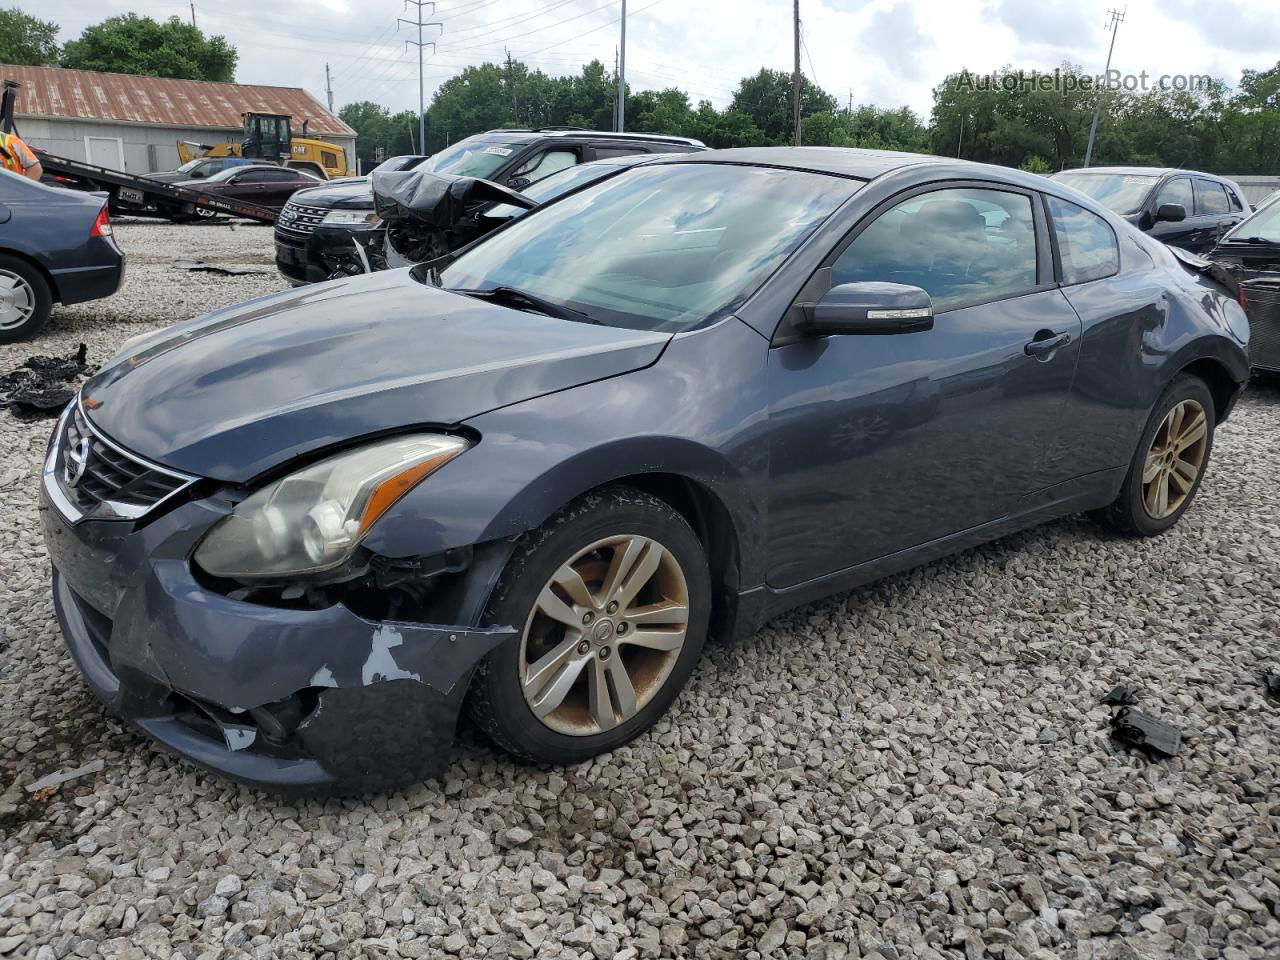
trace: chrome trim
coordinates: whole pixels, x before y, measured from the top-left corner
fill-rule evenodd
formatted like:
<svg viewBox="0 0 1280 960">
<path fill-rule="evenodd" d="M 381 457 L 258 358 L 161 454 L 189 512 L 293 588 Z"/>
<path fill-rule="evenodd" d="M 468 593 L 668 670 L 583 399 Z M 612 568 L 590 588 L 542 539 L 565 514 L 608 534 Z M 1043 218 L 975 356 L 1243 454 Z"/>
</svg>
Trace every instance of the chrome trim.
<svg viewBox="0 0 1280 960">
<path fill-rule="evenodd" d="M 43 484 L 51 500 L 65 519 L 75 524 L 87 519 L 118 520 L 137 520 L 167 501 L 190 488 L 199 478 L 167 468 L 126 450 L 103 434 L 86 415 L 79 394 L 73 402 L 68 404 L 59 418 L 42 473 Z M 101 500 L 92 510 L 84 511 L 70 500 L 59 480 L 58 464 L 69 419 L 74 410 L 96 440 L 120 456 L 148 470 L 159 473 L 181 482 L 179 486 L 153 503 L 145 505 L 130 504 L 108 499 Z"/>
</svg>

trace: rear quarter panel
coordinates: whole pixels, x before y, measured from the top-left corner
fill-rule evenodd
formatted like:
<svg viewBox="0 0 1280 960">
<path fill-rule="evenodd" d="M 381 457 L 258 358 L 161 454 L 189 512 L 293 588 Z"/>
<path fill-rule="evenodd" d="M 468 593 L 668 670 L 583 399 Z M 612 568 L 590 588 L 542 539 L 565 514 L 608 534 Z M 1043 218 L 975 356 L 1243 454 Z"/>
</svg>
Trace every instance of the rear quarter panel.
<svg viewBox="0 0 1280 960">
<path fill-rule="evenodd" d="M 1079 475 L 1128 464 L 1155 401 L 1179 371 L 1195 361 L 1208 358 L 1218 361 L 1238 383 L 1247 379 L 1248 324 L 1242 308 L 1213 282 L 1184 268 L 1162 244 L 1131 229 L 1120 230 L 1122 271 L 1116 277 L 1062 288 L 1082 320 L 1082 344 L 1080 361 L 1058 453 L 1079 458 Z"/>
</svg>

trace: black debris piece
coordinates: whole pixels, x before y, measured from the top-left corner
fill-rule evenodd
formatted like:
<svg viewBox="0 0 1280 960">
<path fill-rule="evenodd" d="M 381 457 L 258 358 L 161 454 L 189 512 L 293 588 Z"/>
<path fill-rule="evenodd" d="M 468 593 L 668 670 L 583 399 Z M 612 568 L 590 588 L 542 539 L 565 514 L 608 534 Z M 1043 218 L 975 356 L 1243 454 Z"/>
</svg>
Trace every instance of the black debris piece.
<svg viewBox="0 0 1280 960">
<path fill-rule="evenodd" d="M 83 375 L 91 374 L 94 368 L 87 363 L 87 346 L 82 342 L 75 353 L 63 357 L 33 356 L 24 361 L 21 367 L 0 376 L 0 403 L 6 404 L 12 412 L 21 417 L 56 416 L 75 394 L 75 387 L 70 383 Z"/>
<path fill-rule="evenodd" d="M 1119 742 L 1143 750 L 1152 759 L 1175 756 L 1179 752 L 1182 734 L 1179 728 L 1151 717 L 1126 705 L 1114 714 L 1111 721 L 1112 737 Z"/>
<path fill-rule="evenodd" d="M 1276 702 L 1280 702 L 1280 672 L 1268 671 L 1264 671 L 1261 675 L 1262 682 L 1267 696 Z"/>
<path fill-rule="evenodd" d="M 1100 703 L 1111 706 L 1129 706 L 1136 705 L 1137 701 L 1130 689 L 1124 686 L 1117 686 L 1100 699 Z"/>
<path fill-rule="evenodd" d="M 261 274 L 272 274 L 276 268 L 264 265 L 242 264 L 210 264 L 199 260 L 179 259 L 173 262 L 174 268 L 192 271 L 205 272 L 230 276 Z"/>
</svg>

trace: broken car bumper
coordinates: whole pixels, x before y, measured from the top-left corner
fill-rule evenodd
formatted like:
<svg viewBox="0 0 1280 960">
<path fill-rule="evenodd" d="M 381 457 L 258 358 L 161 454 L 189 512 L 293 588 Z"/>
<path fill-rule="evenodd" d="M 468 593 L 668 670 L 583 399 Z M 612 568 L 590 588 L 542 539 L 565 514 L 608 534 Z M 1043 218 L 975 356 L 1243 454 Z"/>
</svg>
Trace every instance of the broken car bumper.
<svg viewBox="0 0 1280 960">
<path fill-rule="evenodd" d="M 42 488 L 40 511 L 52 564 L 56 612 L 70 652 L 93 692 L 112 709 L 176 753 L 219 773 L 262 788 L 356 792 L 393 787 L 440 774 L 450 759 L 458 712 L 473 668 L 493 648 L 514 634 L 509 630 L 370 621 L 339 605 L 317 610 L 275 607 L 235 600 L 198 582 L 188 560 L 203 533 L 226 512 L 228 506 L 200 500 L 183 504 L 142 526 L 116 520 L 68 523 L 50 499 Z"/>
</svg>

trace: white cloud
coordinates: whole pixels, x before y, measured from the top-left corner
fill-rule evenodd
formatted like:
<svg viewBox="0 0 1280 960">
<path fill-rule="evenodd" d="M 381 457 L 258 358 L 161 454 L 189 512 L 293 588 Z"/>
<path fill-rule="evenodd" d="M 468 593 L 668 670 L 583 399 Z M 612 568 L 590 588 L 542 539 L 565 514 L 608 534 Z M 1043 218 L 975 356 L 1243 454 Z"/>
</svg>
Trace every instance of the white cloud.
<svg viewBox="0 0 1280 960">
<path fill-rule="evenodd" d="M 1050 70 L 1066 59 L 1100 73 L 1106 52 L 1105 10 L 1117 0 L 1098 0 L 1029 4 L 1019 0 L 989 0 L 985 7 L 938 0 L 800 0 L 808 55 L 802 55 L 803 69 L 844 104 L 851 87 L 855 102 L 912 107 L 927 118 L 933 88 L 947 73 L 966 68 L 984 73 L 1009 65 Z M 331 65 L 336 105 L 370 98 L 397 110 L 417 107 L 417 52 L 403 43 L 411 31 L 395 21 L 406 14 L 402 0 L 279 0 L 269 5 L 253 0 L 224 0 L 206 5 L 196 2 L 197 21 L 204 30 L 225 35 L 240 51 L 239 81 L 304 86 L 323 101 L 325 61 Z M 728 103 L 738 79 L 763 67 L 791 70 L 791 2 L 784 0 L 629 0 L 627 74 L 633 88 L 677 86 L 720 107 Z M 617 4 L 599 0 L 537 0 L 522 9 L 494 0 L 441 0 L 432 19 L 445 23 L 433 54 L 427 53 L 426 94 L 468 63 L 503 60 L 505 52 L 554 74 L 574 72 L 594 57 L 612 66 L 618 39 Z M 1113 67 L 1129 73 L 1211 73 L 1235 84 L 1242 69 L 1273 66 L 1280 50 L 1280 35 L 1271 0 L 1131 0 L 1117 43 Z M 74 38 L 87 25 L 121 12 L 190 18 L 189 5 L 171 0 L 108 0 L 91 6 L 78 0 L 16 0 L 28 13 L 60 23 L 64 40 Z"/>
</svg>

